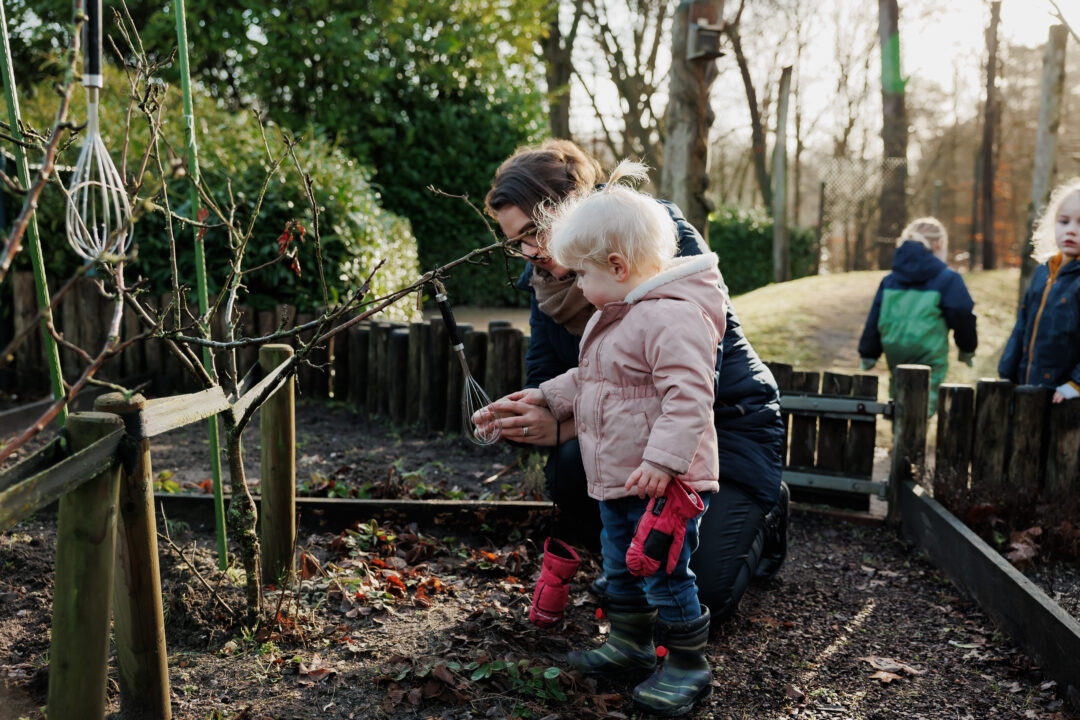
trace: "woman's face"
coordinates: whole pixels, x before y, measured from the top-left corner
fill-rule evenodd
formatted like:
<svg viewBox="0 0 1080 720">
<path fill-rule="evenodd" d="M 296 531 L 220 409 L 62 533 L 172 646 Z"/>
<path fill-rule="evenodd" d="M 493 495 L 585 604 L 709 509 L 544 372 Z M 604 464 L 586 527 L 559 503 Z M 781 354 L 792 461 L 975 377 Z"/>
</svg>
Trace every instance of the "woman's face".
<svg viewBox="0 0 1080 720">
<path fill-rule="evenodd" d="M 1055 233 L 1057 245 L 1066 258 L 1075 258 L 1080 256 L 1080 192 L 1074 192 L 1063 200 L 1058 210 L 1055 220 Z"/>
<path fill-rule="evenodd" d="M 516 245 L 522 255 L 534 265 L 547 271 L 557 278 L 565 277 L 569 270 L 556 263 L 547 253 L 544 247 L 546 236 L 539 236 L 533 219 L 516 206 L 508 205 L 496 211 L 496 219 L 503 233 L 509 240 L 511 245 Z"/>
</svg>

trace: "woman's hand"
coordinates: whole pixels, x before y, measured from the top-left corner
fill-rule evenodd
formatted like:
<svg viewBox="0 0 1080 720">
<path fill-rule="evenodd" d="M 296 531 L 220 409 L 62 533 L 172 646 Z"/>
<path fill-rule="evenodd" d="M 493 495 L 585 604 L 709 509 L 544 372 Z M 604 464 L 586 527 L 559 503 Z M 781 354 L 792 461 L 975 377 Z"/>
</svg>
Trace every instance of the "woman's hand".
<svg viewBox="0 0 1080 720">
<path fill-rule="evenodd" d="M 484 427 L 486 422 L 498 422 L 501 428 L 500 435 L 502 439 L 538 446 L 555 446 L 557 422 L 547 406 L 542 392 L 534 387 L 515 392 L 497 400 L 473 415 L 473 421 L 480 427 Z M 565 441 L 568 437 L 564 435 L 561 439 Z"/>
<path fill-rule="evenodd" d="M 1052 403 L 1057 404 L 1062 403 L 1066 399 L 1064 395 L 1059 391 L 1055 391 L 1052 397 Z"/>
<path fill-rule="evenodd" d="M 631 475 L 624 486 L 627 491 L 636 492 L 639 498 L 654 497 L 662 495 L 673 476 L 644 460 L 640 465 Z"/>
</svg>

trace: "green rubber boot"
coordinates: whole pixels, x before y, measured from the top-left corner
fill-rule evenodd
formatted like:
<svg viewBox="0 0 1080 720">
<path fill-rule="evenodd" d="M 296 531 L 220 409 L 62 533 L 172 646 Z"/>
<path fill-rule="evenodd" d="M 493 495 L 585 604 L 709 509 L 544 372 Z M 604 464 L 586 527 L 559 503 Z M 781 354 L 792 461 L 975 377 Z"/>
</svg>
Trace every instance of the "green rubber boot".
<svg viewBox="0 0 1080 720">
<path fill-rule="evenodd" d="M 585 674 L 619 676 L 650 671 L 656 667 L 656 658 L 653 635 L 658 610 L 651 608 L 643 598 L 639 601 L 623 602 L 609 600 L 605 611 L 611 626 L 606 644 L 589 651 L 573 651 L 567 657 L 568 663 Z"/>
<path fill-rule="evenodd" d="M 680 716 L 691 711 L 695 703 L 711 694 L 712 673 L 704 654 L 709 632 L 710 616 L 708 609 L 703 606 L 703 615 L 694 621 L 670 624 L 660 621 L 660 638 L 667 650 L 667 657 L 661 669 L 634 689 L 633 696 L 635 704 L 655 715 L 666 717 Z"/>
</svg>

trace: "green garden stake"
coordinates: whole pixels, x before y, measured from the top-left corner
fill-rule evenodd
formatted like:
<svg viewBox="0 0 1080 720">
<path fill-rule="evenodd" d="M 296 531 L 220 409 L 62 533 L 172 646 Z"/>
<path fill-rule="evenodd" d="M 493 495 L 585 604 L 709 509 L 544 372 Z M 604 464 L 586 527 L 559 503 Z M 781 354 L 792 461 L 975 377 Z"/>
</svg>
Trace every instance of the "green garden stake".
<svg viewBox="0 0 1080 720">
<path fill-rule="evenodd" d="M 186 13 L 184 0 L 174 0 L 186 138 L 188 168 L 192 181 L 189 192 L 191 217 L 196 219 L 201 204 L 197 187 L 200 178 L 195 125 L 190 80 L 186 26 Z M 227 550 L 225 532 L 225 520 L 222 490 L 218 421 L 216 416 L 212 416 L 208 422 L 219 568 L 223 571 L 227 565 Z M 209 308 L 205 265 L 204 242 L 197 227 L 193 226 L 196 276 L 200 315 L 205 315 Z M 204 346 L 202 352 L 203 365 L 213 376 L 213 357 L 209 348 Z M 209 337 L 209 329 L 204 327 L 203 334 Z"/>
<path fill-rule="evenodd" d="M 26 230 L 27 248 L 30 255 L 34 277 L 38 307 L 44 310 L 41 319 L 41 326 L 44 337 L 46 360 L 49 368 L 51 392 L 54 400 L 60 400 L 65 394 L 57 345 L 48 328 L 52 321 L 51 302 L 45 276 L 44 264 L 35 213 L 31 217 Z M 15 141 L 13 148 L 20 183 L 25 188 L 31 187 L 28 163 L 22 144 L 23 138 L 20 127 L 20 115 L 11 56 L 4 3 L 0 0 L 0 33 L 2 37 L 2 50 L 0 58 L 11 135 Z M 66 422 L 67 414 L 66 407 L 61 407 L 57 419 L 61 428 Z"/>
</svg>

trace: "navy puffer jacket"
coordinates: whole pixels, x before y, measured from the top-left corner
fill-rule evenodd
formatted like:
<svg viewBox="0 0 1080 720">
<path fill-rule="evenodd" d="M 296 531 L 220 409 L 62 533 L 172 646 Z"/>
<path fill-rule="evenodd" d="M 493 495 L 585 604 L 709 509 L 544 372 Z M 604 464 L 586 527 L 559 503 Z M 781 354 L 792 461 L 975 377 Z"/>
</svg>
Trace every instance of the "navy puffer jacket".
<svg viewBox="0 0 1080 720">
<path fill-rule="evenodd" d="M 781 480 L 785 432 L 780 413 L 779 392 L 771 372 L 759 358 L 744 335 L 730 299 L 727 305 L 725 334 L 717 356 L 714 419 L 718 437 L 721 477 L 743 486 L 766 511 L 776 503 Z M 518 279 L 517 288 L 531 292 L 530 341 L 526 356 L 527 376 L 526 387 L 532 388 L 578 365 L 579 338 L 541 311 L 529 281 L 532 273 L 530 264 Z M 673 203 L 659 200 L 676 223 L 678 235 L 678 256 L 702 254 L 707 251 L 704 241 Z"/>
<path fill-rule="evenodd" d="M 1017 320 L 998 366 L 999 375 L 1016 383 L 1056 387 L 1070 383 L 1080 391 L 1080 261 L 1074 260 L 1063 263 L 1061 254 L 1036 268 L 1018 310 Z"/>
</svg>

